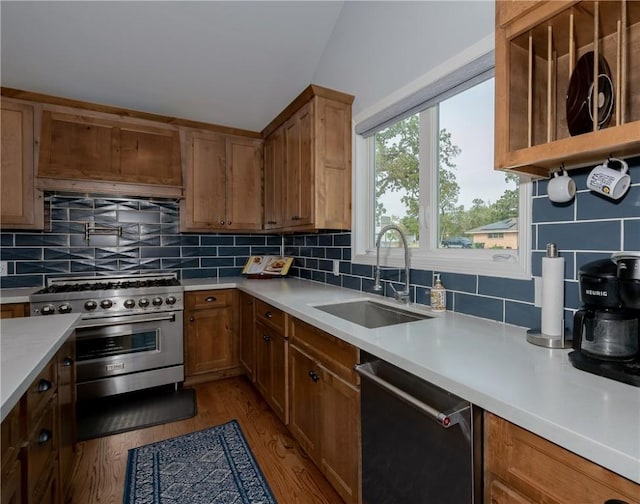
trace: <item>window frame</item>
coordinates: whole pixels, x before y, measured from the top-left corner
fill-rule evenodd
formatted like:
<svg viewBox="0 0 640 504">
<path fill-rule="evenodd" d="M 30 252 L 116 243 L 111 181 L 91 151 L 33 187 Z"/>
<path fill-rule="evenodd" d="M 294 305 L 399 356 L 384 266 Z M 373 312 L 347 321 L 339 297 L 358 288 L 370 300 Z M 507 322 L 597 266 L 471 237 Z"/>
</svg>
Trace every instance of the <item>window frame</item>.
<svg viewBox="0 0 640 504">
<path fill-rule="evenodd" d="M 421 228 L 420 249 L 410 248 L 410 268 L 417 269 L 520 279 L 531 279 L 531 239 L 532 181 L 526 177 L 521 176 L 519 186 L 518 250 L 439 248 L 437 242 L 438 210 L 429 203 L 438 201 L 437 170 L 428 169 L 429 163 L 433 166 L 438 166 L 437 134 L 434 142 L 429 141 L 429 129 L 438 126 L 437 107 L 432 107 L 420 113 L 420 170 L 419 199 Z M 355 127 L 353 133 L 354 142 L 353 201 L 351 261 L 357 264 L 376 264 L 376 257 L 374 229 L 375 209 L 374 201 L 375 195 L 374 144 L 373 135 L 365 137 L 355 133 Z M 381 266 L 403 267 L 404 257 L 402 249 L 394 247 L 380 249 Z"/>
</svg>

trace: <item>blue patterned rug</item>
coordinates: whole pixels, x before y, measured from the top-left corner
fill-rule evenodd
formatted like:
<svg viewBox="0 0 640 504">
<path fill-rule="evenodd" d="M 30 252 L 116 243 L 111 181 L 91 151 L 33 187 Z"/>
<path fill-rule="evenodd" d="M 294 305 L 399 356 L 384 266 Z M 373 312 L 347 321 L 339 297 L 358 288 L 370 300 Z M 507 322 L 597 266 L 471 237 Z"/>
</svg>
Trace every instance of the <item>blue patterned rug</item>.
<svg viewBox="0 0 640 504">
<path fill-rule="evenodd" d="M 143 446 L 129 450 L 123 504 L 277 504 L 236 420 L 232 420 L 226 424 Z"/>
</svg>

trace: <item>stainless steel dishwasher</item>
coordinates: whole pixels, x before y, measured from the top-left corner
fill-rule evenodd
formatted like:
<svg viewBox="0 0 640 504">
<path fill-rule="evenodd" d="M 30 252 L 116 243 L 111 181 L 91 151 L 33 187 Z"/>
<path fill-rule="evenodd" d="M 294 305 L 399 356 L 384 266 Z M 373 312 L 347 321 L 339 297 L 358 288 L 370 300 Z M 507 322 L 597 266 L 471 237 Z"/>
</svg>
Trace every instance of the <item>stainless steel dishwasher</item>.
<svg viewBox="0 0 640 504">
<path fill-rule="evenodd" d="M 482 502 L 482 411 L 470 403 L 391 364 L 362 351 L 360 364 L 355 369 L 361 375 L 362 477 L 363 503 L 368 504 L 462 504 Z"/>
</svg>

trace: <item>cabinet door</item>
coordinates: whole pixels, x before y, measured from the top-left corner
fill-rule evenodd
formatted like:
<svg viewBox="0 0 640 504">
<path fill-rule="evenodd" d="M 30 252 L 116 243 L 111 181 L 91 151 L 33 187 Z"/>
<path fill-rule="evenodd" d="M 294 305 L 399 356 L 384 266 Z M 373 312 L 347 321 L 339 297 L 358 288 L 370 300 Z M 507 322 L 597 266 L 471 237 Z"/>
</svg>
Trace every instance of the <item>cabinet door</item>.
<svg viewBox="0 0 640 504">
<path fill-rule="evenodd" d="M 255 322 L 256 356 L 255 381 L 256 387 L 263 397 L 267 402 L 272 388 L 271 367 L 271 345 L 270 343 L 272 339 L 271 330 L 259 322 Z"/>
<path fill-rule="evenodd" d="M 313 222 L 312 210 L 313 204 L 314 187 L 312 158 L 312 102 L 308 102 L 285 124 L 285 159 L 286 171 L 285 194 L 285 226 L 290 227 L 306 225 Z"/>
<path fill-rule="evenodd" d="M 58 398 L 59 420 L 59 482 L 63 499 L 68 494 L 74 463 L 76 435 L 76 402 L 75 379 L 75 338 L 70 338 L 57 353 L 58 371 Z"/>
<path fill-rule="evenodd" d="M 29 311 L 28 304 L 22 303 L 14 303 L 10 304 L 4 304 L 0 305 L 0 319 L 11 318 L 15 318 L 27 316 Z"/>
<path fill-rule="evenodd" d="M 237 137 L 226 137 L 226 225 L 228 229 L 261 230 L 262 224 L 262 140 Z"/>
<path fill-rule="evenodd" d="M 34 181 L 34 114 L 33 107 L 2 98 L 1 105 L 0 149 L 2 153 L 0 161 L 0 221 L 3 228 L 36 229 L 42 229 L 44 224 L 43 217 L 43 208 L 41 192 L 35 190 Z"/>
<path fill-rule="evenodd" d="M 321 409 L 319 413 L 321 428 L 320 432 L 321 460 L 320 464 L 324 474 L 341 496 L 348 503 L 355 503 L 359 502 L 360 472 L 360 391 L 320 365 L 319 371 L 322 389 Z"/>
<path fill-rule="evenodd" d="M 226 181 L 225 168 L 225 141 L 222 135 L 204 134 L 193 134 L 189 140 L 185 193 L 185 198 L 181 203 L 181 227 L 183 231 L 223 229 L 225 225 L 225 185 Z"/>
<path fill-rule="evenodd" d="M 316 97 L 314 104 L 314 118 L 315 136 L 313 137 L 315 158 L 313 165 L 313 171 L 315 187 L 315 200 L 314 223 L 317 228 L 336 229 L 350 229 L 351 225 L 351 105 L 321 97 Z M 302 176 L 311 178 L 311 172 Z"/>
<path fill-rule="evenodd" d="M 272 387 L 270 397 L 270 404 L 279 418 L 286 424 L 288 424 L 288 382 L 287 363 L 288 345 L 286 340 L 283 335 L 277 332 L 272 332 L 273 336 L 271 343 L 271 381 Z"/>
<path fill-rule="evenodd" d="M 321 372 L 316 362 L 295 346 L 291 344 L 289 356 L 290 390 L 290 406 L 289 429 L 296 439 L 313 460 L 319 461 L 320 414 L 321 387 L 320 378 Z"/>
<path fill-rule="evenodd" d="M 140 125 L 122 125 L 117 127 L 119 138 L 119 157 L 118 161 L 121 177 L 125 181 L 173 186 L 181 186 L 182 182 L 180 158 L 180 143 L 177 131 Z"/>
<path fill-rule="evenodd" d="M 235 363 L 233 348 L 233 306 L 228 306 L 199 310 L 192 310 L 187 312 L 188 319 L 186 331 L 187 341 L 185 377 L 234 367 Z"/>
<path fill-rule="evenodd" d="M 1 478 L 2 484 L 0 491 L 1 498 L 0 502 L 3 504 L 22 504 L 21 471 L 21 464 L 19 460 L 16 460 L 2 472 Z"/>
<path fill-rule="evenodd" d="M 284 187 L 286 179 L 285 166 L 284 128 L 280 127 L 265 140 L 264 179 L 264 229 L 275 229 L 282 228 L 284 224 Z"/>
<path fill-rule="evenodd" d="M 240 297 L 240 347 L 239 356 L 240 362 L 250 380 L 253 382 L 255 381 L 256 340 L 255 335 L 254 312 L 255 303 L 251 295 L 241 292 Z"/>
</svg>

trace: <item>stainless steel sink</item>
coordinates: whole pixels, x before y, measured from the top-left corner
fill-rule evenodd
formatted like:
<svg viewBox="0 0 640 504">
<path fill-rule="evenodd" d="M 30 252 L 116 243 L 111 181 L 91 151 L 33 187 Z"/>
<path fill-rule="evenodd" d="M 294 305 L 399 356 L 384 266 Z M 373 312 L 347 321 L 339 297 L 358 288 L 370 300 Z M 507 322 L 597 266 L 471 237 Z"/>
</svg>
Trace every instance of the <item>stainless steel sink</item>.
<svg viewBox="0 0 640 504">
<path fill-rule="evenodd" d="M 315 308 L 343 319 L 367 328 L 375 328 L 405 323 L 432 318 L 430 316 L 378 303 L 368 300 L 357 301 L 315 306 Z"/>
</svg>

